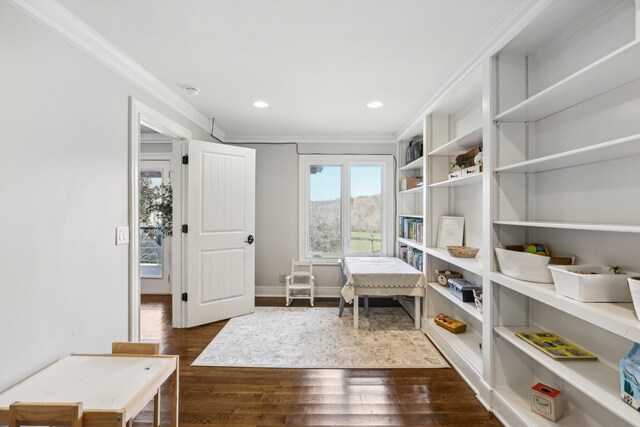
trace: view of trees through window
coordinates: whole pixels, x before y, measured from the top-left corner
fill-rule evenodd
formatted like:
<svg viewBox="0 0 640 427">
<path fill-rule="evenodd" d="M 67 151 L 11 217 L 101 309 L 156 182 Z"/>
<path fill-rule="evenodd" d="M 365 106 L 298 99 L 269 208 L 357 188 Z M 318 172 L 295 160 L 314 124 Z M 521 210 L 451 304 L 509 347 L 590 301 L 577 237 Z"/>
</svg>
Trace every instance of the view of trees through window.
<svg viewBox="0 0 640 427">
<path fill-rule="evenodd" d="M 314 253 L 343 253 L 342 242 L 343 223 L 342 218 L 342 199 L 341 195 L 342 181 L 342 166 L 335 165 L 310 166 L 309 211 L 309 252 Z M 347 253 L 372 253 L 381 252 L 382 212 L 382 166 L 350 166 L 348 171 L 350 180 L 349 208 L 351 228 L 349 238 L 349 246 Z"/>
</svg>

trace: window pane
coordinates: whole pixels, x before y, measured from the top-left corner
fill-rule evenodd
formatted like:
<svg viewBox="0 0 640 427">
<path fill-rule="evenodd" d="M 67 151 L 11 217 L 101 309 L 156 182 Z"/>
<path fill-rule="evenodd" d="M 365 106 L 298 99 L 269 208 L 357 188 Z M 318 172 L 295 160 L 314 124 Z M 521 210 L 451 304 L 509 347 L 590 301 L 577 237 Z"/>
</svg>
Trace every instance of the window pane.
<svg viewBox="0 0 640 427">
<path fill-rule="evenodd" d="M 309 201 L 308 249 L 310 253 L 342 253 L 341 216 L 341 166 L 322 166 L 310 166 L 309 172 L 310 176 Z"/>
<path fill-rule="evenodd" d="M 163 278 L 163 243 L 160 225 L 152 212 L 149 217 L 140 219 L 140 232 L 139 241 L 140 263 L 140 276 L 143 278 Z M 145 170 L 140 172 L 140 207 L 141 213 L 151 210 L 152 203 L 157 196 L 156 192 L 158 187 L 162 185 L 162 171 L 157 171 Z"/>
<path fill-rule="evenodd" d="M 380 253 L 382 249 L 381 239 L 382 233 L 382 166 L 351 166 L 350 171 L 350 190 L 351 234 L 350 253 Z"/>
</svg>

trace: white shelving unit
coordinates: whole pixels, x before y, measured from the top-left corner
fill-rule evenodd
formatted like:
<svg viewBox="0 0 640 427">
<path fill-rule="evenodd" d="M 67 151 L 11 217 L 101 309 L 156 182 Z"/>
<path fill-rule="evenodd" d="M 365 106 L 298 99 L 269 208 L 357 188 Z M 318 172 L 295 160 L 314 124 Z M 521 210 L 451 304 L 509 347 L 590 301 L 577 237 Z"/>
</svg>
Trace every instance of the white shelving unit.
<svg viewBox="0 0 640 427">
<path fill-rule="evenodd" d="M 399 238 L 397 243 L 423 252 L 428 284 L 422 322 L 425 333 L 478 394 L 478 398 L 508 427 L 553 426 L 578 427 L 617 427 L 640 426 L 640 414 L 620 400 L 619 361 L 640 338 L 640 323 L 631 303 L 582 303 L 557 294 L 554 285 L 521 281 L 500 273 L 493 248 L 542 242 L 554 252 L 575 253 L 577 265 L 619 265 L 628 271 L 640 271 L 640 96 L 640 15 L 633 0 L 567 0 L 547 3 L 525 22 L 476 70 L 452 82 L 426 109 L 422 123 L 403 133 L 405 138 L 422 131 L 425 157 L 398 169 L 399 177 L 418 173 L 425 178 L 421 189 L 399 193 L 399 215 L 424 220 L 424 244 Z M 558 334 L 598 355 L 598 361 L 556 361 L 515 336 L 515 331 L 548 330 Z M 461 216 L 465 218 L 465 245 L 481 248 L 475 259 L 455 258 L 436 244 L 440 216 Z M 434 269 L 460 271 L 467 280 L 482 285 L 484 295 L 483 314 L 471 303 L 463 303 L 435 281 Z M 554 423 L 530 411 L 531 387 L 540 381 L 563 392 L 565 416 Z M 447 181 L 449 165 L 455 156 L 482 144 L 484 172 Z M 433 318 L 442 311 L 466 322 L 469 330 L 457 336 L 435 325 Z M 403 153 L 406 142 L 399 142 L 399 158 Z"/>
</svg>

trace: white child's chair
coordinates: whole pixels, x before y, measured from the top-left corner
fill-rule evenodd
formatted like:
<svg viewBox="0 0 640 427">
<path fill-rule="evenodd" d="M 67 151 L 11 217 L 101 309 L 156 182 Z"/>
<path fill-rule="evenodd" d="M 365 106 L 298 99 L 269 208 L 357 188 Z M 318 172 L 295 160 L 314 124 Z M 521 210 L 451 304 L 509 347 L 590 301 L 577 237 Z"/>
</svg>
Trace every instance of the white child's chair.
<svg viewBox="0 0 640 427">
<path fill-rule="evenodd" d="M 286 306 L 290 305 L 291 300 L 296 299 L 310 299 L 310 304 L 313 308 L 314 294 L 314 285 L 313 266 L 311 261 L 296 261 L 292 258 L 291 269 L 291 275 L 286 277 Z M 308 290 L 308 294 L 304 291 Z"/>
</svg>

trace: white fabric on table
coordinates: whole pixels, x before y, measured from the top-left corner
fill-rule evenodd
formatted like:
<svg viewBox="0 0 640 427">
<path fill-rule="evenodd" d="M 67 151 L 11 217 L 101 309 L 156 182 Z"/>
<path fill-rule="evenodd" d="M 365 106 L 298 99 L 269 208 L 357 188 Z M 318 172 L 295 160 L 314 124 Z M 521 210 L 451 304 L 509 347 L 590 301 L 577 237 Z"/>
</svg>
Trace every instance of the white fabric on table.
<svg viewBox="0 0 640 427">
<path fill-rule="evenodd" d="M 346 257 L 344 263 L 344 271 L 347 281 L 341 291 L 346 302 L 351 303 L 356 293 L 355 288 L 367 288 L 367 292 L 358 292 L 359 294 L 376 295 L 375 288 L 386 288 L 382 294 L 388 295 L 392 288 L 397 289 L 396 295 L 404 295 L 408 294 L 417 296 L 424 295 L 425 282 L 423 274 L 399 258 L 391 257 Z"/>
</svg>

